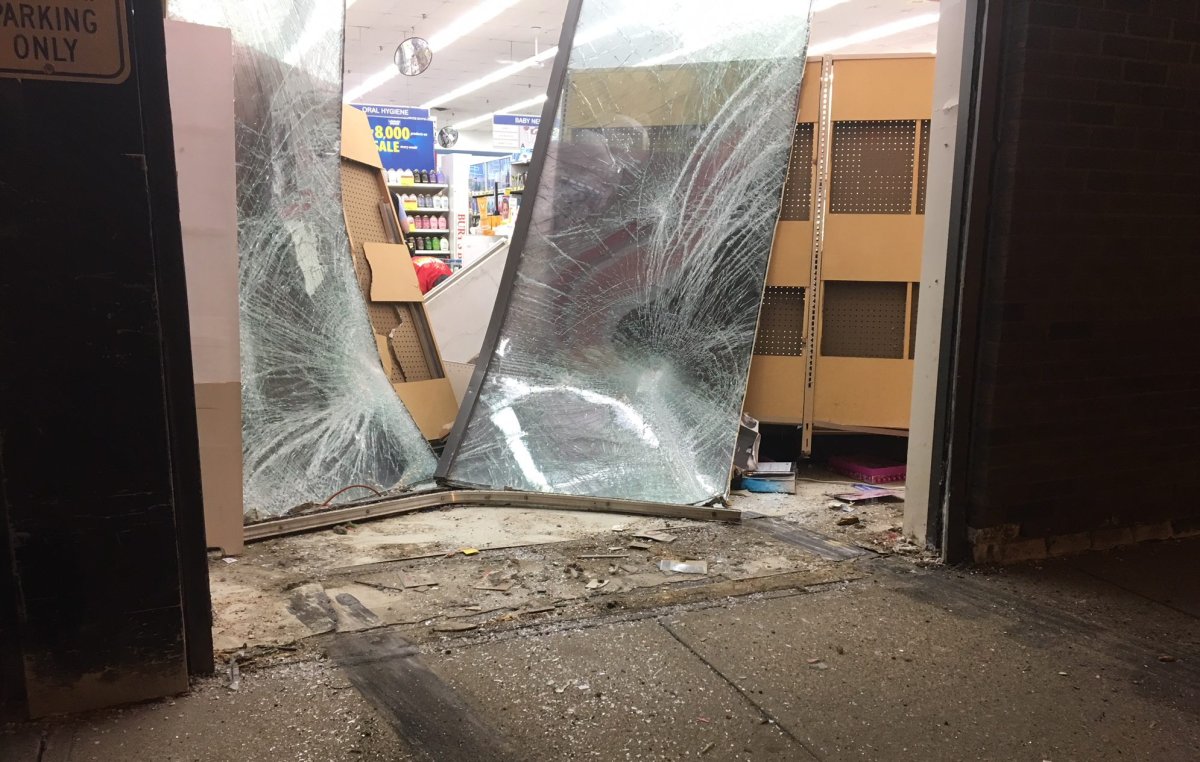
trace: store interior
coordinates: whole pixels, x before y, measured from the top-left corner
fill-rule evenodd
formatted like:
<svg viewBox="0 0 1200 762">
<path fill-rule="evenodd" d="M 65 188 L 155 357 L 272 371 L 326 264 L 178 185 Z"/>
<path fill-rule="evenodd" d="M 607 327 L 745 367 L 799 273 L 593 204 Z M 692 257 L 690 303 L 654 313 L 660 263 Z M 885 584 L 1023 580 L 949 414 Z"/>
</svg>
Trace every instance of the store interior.
<svg viewBox="0 0 1200 762">
<path fill-rule="evenodd" d="M 565 0 L 508 0 L 478 3 L 351 1 L 342 28 L 327 28 L 338 14 L 315 7 L 290 28 L 267 33 L 263 18 L 177 1 L 168 31 L 209 542 L 218 650 L 281 643 L 333 628 L 457 619 L 577 599 L 580 574 L 588 595 L 670 585 L 685 577 L 657 564 L 664 536 L 681 564 L 707 558 L 704 573 L 728 578 L 778 574 L 806 563 L 800 555 L 754 560 L 752 547 L 719 529 L 745 512 L 813 532 L 832 554 L 924 551 L 905 528 L 905 470 L 914 370 L 939 11 L 936 0 L 816 0 L 811 17 L 775 33 L 777 47 L 759 62 L 752 12 L 718 32 L 709 19 L 638 19 L 626 2 L 586 3 L 578 20 Z M 481 590 L 469 569 L 442 564 L 433 583 L 426 565 L 505 548 L 540 548 Z M 564 544 L 603 559 L 633 547 L 654 569 L 615 565 L 555 578 Z M 235 96 L 187 78 L 213 76 L 179 64 L 193 54 L 219 60 L 227 48 Z M 655 172 L 705 180 L 665 192 Z M 546 573 L 514 603 L 512 578 Z M 637 35 L 656 24 L 670 32 L 655 48 Z M 766 2 L 767 18 L 798 13 Z M 238 161 L 208 161 L 217 150 L 238 153 Z M 254 177 L 250 155 L 270 169 Z M 200 264 L 192 251 L 216 246 Z"/>
</svg>

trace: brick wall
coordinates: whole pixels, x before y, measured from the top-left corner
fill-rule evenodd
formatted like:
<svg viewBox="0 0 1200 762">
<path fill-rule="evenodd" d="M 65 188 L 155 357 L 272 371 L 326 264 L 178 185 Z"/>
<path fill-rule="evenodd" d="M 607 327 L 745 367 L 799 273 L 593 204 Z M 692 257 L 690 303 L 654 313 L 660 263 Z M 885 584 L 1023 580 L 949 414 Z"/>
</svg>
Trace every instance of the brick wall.
<svg viewBox="0 0 1200 762">
<path fill-rule="evenodd" d="M 1007 3 L 1003 23 L 1002 88 L 996 128 L 997 154 L 988 225 L 976 408 L 973 412 L 968 523 L 973 529 L 1016 525 L 1017 540 L 1134 526 L 1198 525 L 1200 501 L 1184 493 L 1200 469 L 1200 3 L 1190 0 L 1030 0 Z"/>
</svg>

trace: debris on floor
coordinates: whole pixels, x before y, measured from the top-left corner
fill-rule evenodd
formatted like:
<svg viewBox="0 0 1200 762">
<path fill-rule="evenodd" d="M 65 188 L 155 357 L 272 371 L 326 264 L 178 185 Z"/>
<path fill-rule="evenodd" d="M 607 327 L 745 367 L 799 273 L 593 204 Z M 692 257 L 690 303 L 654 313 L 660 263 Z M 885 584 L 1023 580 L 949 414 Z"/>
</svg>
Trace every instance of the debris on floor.
<svg viewBox="0 0 1200 762">
<path fill-rule="evenodd" d="M 655 530 L 647 530 L 633 534 L 633 537 L 640 539 L 647 539 L 662 543 L 672 543 L 676 538 L 676 536 L 666 532 Z"/>
<path fill-rule="evenodd" d="M 855 503 L 874 501 L 898 501 L 904 499 L 896 490 L 882 488 L 867 484 L 857 483 L 853 485 L 854 491 L 834 494 L 830 496 L 842 502 Z"/>
<path fill-rule="evenodd" d="M 412 637 L 428 637 L 434 625 L 506 626 L 531 617 L 570 618 L 586 607 L 637 607 L 676 597 L 675 587 L 702 598 L 708 586 L 775 584 L 785 584 L 788 574 L 838 574 L 835 564 L 873 551 L 911 555 L 918 563 L 924 556 L 900 532 L 903 502 L 862 502 L 838 511 L 826 510 L 830 480 L 846 491 L 852 484 L 808 471 L 798 483 L 798 494 L 734 495 L 730 503 L 746 516 L 740 525 L 635 517 L 614 526 L 613 515 L 466 507 L 404 515 L 356 525 L 347 535 L 299 535 L 250 544 L 236 565 L 212 559 L 210 573 L 214 603 L 214 637 L 219 651 L 290 645 L 313 635 L 395 625 L 413 629 Z M 659 567 L 664 555 L 654 549 L 671 550 L 669 560 L 693 571 Z M 838 518 L 857 517 L 858 525 L 837 526 Z M 463 549 L 479 551 L 464 557 Z"/>
<path fill-rule="evenodd" d="M 677 560 L 664 559 L 659 562 L 659 569 L 663 571 L 690 574 L 708 574 L 708 565 L 706 561 L 700 560 L 679 561 Z"/>
</svg>

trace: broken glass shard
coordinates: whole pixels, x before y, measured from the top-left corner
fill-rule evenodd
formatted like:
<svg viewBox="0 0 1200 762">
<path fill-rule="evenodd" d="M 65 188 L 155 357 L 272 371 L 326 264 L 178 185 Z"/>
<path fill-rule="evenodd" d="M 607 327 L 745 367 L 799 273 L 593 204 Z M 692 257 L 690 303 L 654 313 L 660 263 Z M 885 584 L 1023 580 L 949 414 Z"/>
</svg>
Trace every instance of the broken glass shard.
<svg viewBox="0 0 1200 762">
<path fill-rule="evenodd" d="M 274 517 L 301 503 L 320 502 L 346 486 L 364 484 L 382 490 L 407 487 L 433 478 L 434 455 L 384 374 L 353 269 L 342 211 L 339 150 L 342 89 L 344 3 L 325 0 L 170 0 L 172 18 L 231 29 L 235 47 L 236 133 L 245 504 L 247 517 Z"/>
<path fill-rule="evenodd" d="M 540 137 L 543 164 L 522 209 L 496 338 L 482 356 L 487 362 L 440 465 L 439 475 L 456 484 L 687 504 L 707 501 L 727 491 L 758 314 L 789 156 L 808 35 L 809 3 L 798 0 L 730 4 L 708 0 L 584 0 L 560 79 L 552 79 L 553 131 Z"/>
</svg>

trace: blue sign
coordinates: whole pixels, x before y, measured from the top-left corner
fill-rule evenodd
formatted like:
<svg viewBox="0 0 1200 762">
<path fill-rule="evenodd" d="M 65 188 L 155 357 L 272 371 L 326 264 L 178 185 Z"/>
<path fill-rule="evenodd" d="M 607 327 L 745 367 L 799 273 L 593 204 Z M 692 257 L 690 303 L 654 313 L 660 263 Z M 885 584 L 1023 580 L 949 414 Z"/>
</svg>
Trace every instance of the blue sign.
<svg viewBox="0 0 1200 762">
<path fill-rule="evenodd" d="M 350 104 L 370 116 L 380 116 L 400 118 L 413 118 L 426 119 L 430 118 L 430 110 L 412 107 L 381 105 L 359 104 Z"/>
<path fill-rule="evenodd" d="M 436 123 L 428 118 L 429 110 L 404 107 L 377 105 L 352 104 L 367 115 L 384 170 L 436 170 L 435 139 Z"/>
</svg>

